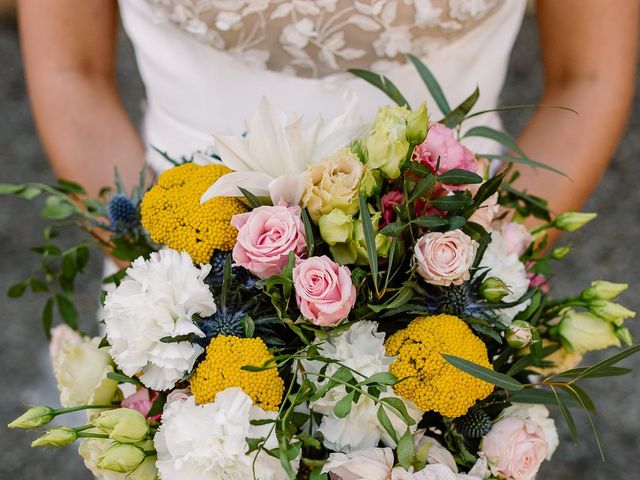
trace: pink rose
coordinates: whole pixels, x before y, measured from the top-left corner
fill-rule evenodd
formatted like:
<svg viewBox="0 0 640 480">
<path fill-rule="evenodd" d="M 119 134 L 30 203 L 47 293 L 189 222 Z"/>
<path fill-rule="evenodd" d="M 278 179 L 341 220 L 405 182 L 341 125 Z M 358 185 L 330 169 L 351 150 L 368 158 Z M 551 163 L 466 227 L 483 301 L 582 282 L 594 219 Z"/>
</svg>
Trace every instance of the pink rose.
<svg viewBox="0 0 640 480">
<path fill-rule="evenodd" d="M 300 216 L 302 211 L 299 206 L 288 207 L 282 203 L 277 206 L 262 206 L 255 209 L 250 212 L 236 215 L 231 219 L 231 224 L 238 229 L 238 238 L 232 253 L 235 264 L 243 267 L 262 279 L 281 273 L 288 262 L 288 256 L 291 251 L 298 257 L 304 254 L 306 247 L 306 240 L 303 223 Z"/>
<path fill-rule="evenodd" d="M 544 431 L 536 422 L 515 417 L 505 417 L 494 424 L 491 430 L 484 438 L 481 445 L 481 450 L 487 459 L 489 467 L 493 475 L 509 480 L 533 480 L 547 454 L 547 443 Z"/>
<path fill-rule="evenodd" d="M 533 242 L 533 237 L 522 223 L 512 222 L 511 223 L 507 223 L 502 226 L 501 232 L 504 242 L 505 253 L 508 255 L 514 253 L 519 257 L 522 255 L 529 245 Z"/>
<path fill-rule="evenodd" d="M 303 315 L 316 325 L 327 326 L 333 325 L 346 318 L 353 307 L 356 299 L 356 289 L 352 282 L 349 268 L 337 264 L 325 255 L 300 261 L 293 271 L 293 278 L 297 303 Z"/>
<path fill-rule="evenodd" d="M 135 410 L 141 413 L 142 415 L 147 416 L 155 400 L 159 397 L 159 393 L 150 391 L 145 388 L 142 388 L 133 394 L 122 400 L 121 405 L 122 407 Z M 158 421 L 162 414 L 158 414 L 148 418 L 153 421 Z"/>
<path fill-rule="evenodd" d="M 478 172 L 478 165 L 475 157 L 471 151 L 463 145 L 456 139 L 454 131 L 442 124 L 431 122 L 427 136 L 424 142 L 416 147 L 413 154 L 414 160 L 429 166 L 432 172 L 436 173 L 436 168 L 439 161 L 439 170 L 437 173 L 443 173 L 453 169 L 461 169 L 470 171 L 476 173 Z M 450 191 L 455 190 L 466 189 L 465 185 L 445 185 L 444 188 Z"/>
<path fill-rule="evenodd" d="M 403 199 L 403 195 L 401 191 L 397 190 L 392 190 L 384 194 L 381 198 L 381 202 L 382 220 L 383 218 L 382 226 L 393 222 L 396 218 L 396 212 L 393 207 L 402 203 Z"/>
<path fill-rule="evenodd" d="M 440 286 L 459 285 L 470 278 L 469 270 L 474 260 L 478 244 L 460 230 L 456 230 L 443 233 L 433 231 L 421 237 L 417 242 L 414 248 L 414 259 L 417 265 L 417 270 L 427 283 Z"/>
</svg>

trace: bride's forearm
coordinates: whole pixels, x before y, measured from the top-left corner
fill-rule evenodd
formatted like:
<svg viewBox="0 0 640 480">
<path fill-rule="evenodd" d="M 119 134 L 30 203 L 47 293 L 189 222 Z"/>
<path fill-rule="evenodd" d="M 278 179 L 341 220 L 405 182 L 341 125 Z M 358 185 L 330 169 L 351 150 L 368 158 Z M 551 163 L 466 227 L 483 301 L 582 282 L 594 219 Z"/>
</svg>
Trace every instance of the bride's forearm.
<svg viewBox="0 0 640 480">
<path fill-rule="evenodd" d="M 630 87 L 595 79 L 575 82 L 548 92 L 540 103 L 565 106 L 576 110 L 578 114 L 555 109 L 541 109 L 536 112 L 519 139 L 519 143 L 528 156 L 563 171 L 566 177 L 545 170 L 522 167 L 518 168 L 522 174 L 516 183 L 520 188 L 548 199 L 550 208 L 555 213 L 580 209 L 597 185 L 614 153 L 627 121 L 633 91 Z"/>
<path fill-rule="evenodd" d="M 134 184 L 143 165 L 143 148 L 136 132 L 126 114 L 116 89 L 114 60 L 118 19 L 116 0 L 84 0 L 80 3 L 66 0 L 19 0 L 20 31 L 25 70 L 32 108 L 40 136 L 56 175 L 82 184 L 94 195 L 104 186 L 113 184 L 115 167 L 128 187 Z"/>
</svg>

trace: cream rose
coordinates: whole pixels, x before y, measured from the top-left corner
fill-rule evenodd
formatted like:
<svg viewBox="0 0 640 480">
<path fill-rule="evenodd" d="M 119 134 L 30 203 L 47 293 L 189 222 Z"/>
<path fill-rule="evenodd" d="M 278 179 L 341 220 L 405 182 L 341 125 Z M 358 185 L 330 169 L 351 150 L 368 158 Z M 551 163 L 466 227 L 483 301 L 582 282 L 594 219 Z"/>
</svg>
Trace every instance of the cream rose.
<svg viewBox="0 0 640 480">
<path fill-rule="evenodd" d="M 322 215 L 326 215 L 336 208 L 349 215 L 355 214 L 358 210 L 358 191 L 364 171 L 364 167 L 357 156 L 345 148 L 339 150 L 331 156 L 324 158 L 321 162 L 310 167 L 307 173 L 307 182 L 305 191 L 302 198 L 302 203 L 307 209 L 313 221 L 317 223 Z"/>
<path fill-rule="evenodd" d="M 487 459 L 488 465 L 493 475 L 506 480 L 533 480 L 547 454 L 548 446 L 544 431 L 540 425 L 536 422 L 515 417 L 505 417 L 494 424 L 491 430 L 484 438 L 481 445 L 481 451 Z"/>
<path fill-rule="evenodd" d="M 71 407 L 90 404 L 99 405 L 109 404 L 115 393 L 118 385 L 116 381 L 107 378 L 107 374 L 114 371 L 113 362 L 108 352 L 108 348 L 98 348 L 100 338 L 91 339 L 80 335 L 65 325 L 61 325 L 53 329 L 51 354 L 54 372 L 60 393 L 60 402 L 63 407 Z"/>
<path fill-rule="evenodd" d="M 414 249 L 414 260 L 417 266 L 417 270 L 427 283 L 440 286 L 459 285 L 470 278 L 469 269 L 473 263 L 477 249 L 478 244 L 460 230 L 456 230 L 444 233 L 432 232 L 421 237 L 417 242 Z"/>
</svg>

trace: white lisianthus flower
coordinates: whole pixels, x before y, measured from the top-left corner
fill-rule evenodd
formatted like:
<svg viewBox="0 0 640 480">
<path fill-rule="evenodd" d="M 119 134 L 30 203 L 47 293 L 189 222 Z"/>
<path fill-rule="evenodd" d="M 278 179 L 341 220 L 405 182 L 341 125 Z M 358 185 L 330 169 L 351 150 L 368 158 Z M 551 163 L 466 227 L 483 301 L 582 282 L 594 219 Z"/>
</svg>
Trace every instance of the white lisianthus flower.
<svg viewBox="0 0 640 480">
<path fill-rule="evenodd" d="M 157 470 L 155 464 L 155 457 L 151 456 L 146 458 L 133 472 L 123 473 L 105 469 L 98 468 L 99 460 L 108 448 L 114 445 L 114 442 L 108 439 L 91 438 L 81 439 L 78 449 L 78 452 L 83 459 L 86 467 L 98 480 L 157 480 Z M 140 447 L 148 451 L 153 450 L 153 442 L 149 440 L 139 445 Z M 90 430 L 89 433 L 101 433 L 96 430 Z"/>
<path fill-rule="evenodd" d="M 152 253 L 148 261 L 141 257 L 135 260 L 120 285 L 106 297 L 104 315 L 107 337 L 111 346 L 110 352 L 119 368 L 130 377 L 142 371 L 140 379 L 146 387 L 160 391 L 172 388 L 183 376 L 191 371 L 196 360 L 203 351 L 201 346 L 188 342 L 165 343 L 160 341 L 163 337 L 176 337 L 191 334 L 204 338 L 203 332 L 195 325 L 192 319 L 195 314 L 206 316 L 212 315 L 216 310 L 213 296 L 204 281 L 210 269 L 210 265 L 195 267 L 189 255 L 168 249 Z"/>
<path fill-rule="evenodd" d="M 543 431 L 547 442 L 547 451 L 546 460 L 550 460 L 552 456 L 559 444 L 558 433 L 553 418 L 550 418 L 548 409 L 544 405 L 532 404 L 513 404 L 502 412 L 502 417 L 516 417 L 525 420 L 530 420 L 539 425 Z"/>
<path fill-rule="evenodd" d="M 51 330 L 52 336 L 50 350 L 54 373 L 60 394 L 60 404 L 64 407 L 73 407 L 83 405 L 102 405 L 110 403 L 119 385 L 116 381 L 107 378 L 108 373 L 114 372 L 113 362 L 107 348 L 98 348 L 100 338 L 92 339 L 79 334 L 66 325 L 61 325 Z"/>
<path fill-rule="evenodd" d="M 377 418 L 378 403 L 363 394 L 344 418 L 337 417 L 333 410 L 338 401 L 346 395 L 345 386 L 336 386 L 328 391 L 321 399 L 310 403 L 310 410 L 323 415 L 322 420 L 317 429 L 324 436 L 324 445 L 329 449 L 343 451 L 352 451 L 376 446 L 382 440 L 385 445 L 395 447 L 395 444 Z M 349 330 L 329 339 L 319 347 L 322 355 L 336 360 L 367 377 L 379 372 L 388 372 L 389 366 L 395 358 L 386 355 L 384 344 L 384 334 L 377 331 L 377 322 L 361 321 L 354 324 Z M 309 379 L 319 387 L 329 381 L 315 376 L 325 364 L 321 362 L 302 360 L 302 366 Z M 384 407 L 399 437 L 403 435 L 407 427 L 403 419 L 390 409 Z M 418 422 L 423 413 L 411 401 L 403 400 L 411 417 Z M 394 397 L 398 398 L 390 387 L 380 394 L 380 398 Z M 340 368 L 335 364 L 330 364 L 324 375 L 331 376 Z M 416 424 L 410 428 L 415 431 Z"/>
<path fill-rule="evenodd" d="M 502 234 L 495 230 L 491 234 L 491 242 L 488 246 L 479 265 L 479 274 L 488 270 L 487 277 L 496 277 L 505 283 L 509 289 L 509 293 L 502 298 L 502 302 L 507 303 L 516 301 L 524 295 L 528 291 L 530 283 L 526 271 L 524 264 L 520 261 L 516 253 L 507 254 Z M 516 306 L 495 311 L 498 316 L 506 325 L 510 324 L 518 313 L 525 310 L 528 306 L 530 302 L 529 300 Z"/>
<path fill-rule="evenodd" d="M 322 473 L 330 473 L 341 480 L 460 480 L 464 479 L 471 480 L 481 480 L 477 477 L 457 473 L 448 466 L 443 464 L 428 464 L 422 470 L 414 471 L 412 466 L 408 471 L 398 466 L 394 468 L 394 457 L 393 450 L 389 448 L 367 448 L 349 453 L 331 453 L 328 460 L 323 467 Z"/>
<path fill-rule="evenodd" d="M 157 456 L 156 464 L 162 480 L 213 480 L 246 479 L 253 478 L 253 468 L 255 460 L 255 479 L 260 480 L 287 480 L 288 476 L 278 460 L 261 451 L 256 459 L 256 452 L 247 455 L 249 447 L 245 438 L 268 438 L 265 445 L 267 449 L 277 448 L 277 440 L 274 433 L 270 435 L 271 425 L 251 425 L 252 420 L 276 419 L 277 412 L 267 412 L 254 405 L 250 397 L 240 388 L 230 387 L 217 394 L 213 403 L 196 405 L 194 396 L 183 397 L 179 396 L 165 406 L 160 427 L 154 439 Z"/>
</svg>

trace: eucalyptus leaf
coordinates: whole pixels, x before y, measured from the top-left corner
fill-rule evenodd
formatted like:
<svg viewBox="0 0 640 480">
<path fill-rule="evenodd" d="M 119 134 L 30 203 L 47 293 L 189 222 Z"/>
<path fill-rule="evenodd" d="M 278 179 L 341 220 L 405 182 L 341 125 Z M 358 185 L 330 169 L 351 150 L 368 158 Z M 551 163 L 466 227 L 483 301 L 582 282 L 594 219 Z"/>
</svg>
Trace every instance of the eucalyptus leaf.
<svg viewBox="0 0 640 480">
<path fill-rule="evenodd" d="M 415 219 L 412 223 L 424 228 L 437 228 L 443 226 L 448 225 L 448 221 L 442 217 L 436 216 L 422 216 Z"/>
<path fill-rule="evenodd" d="M 445 118 L 439 122 L 450 128 L 453 128 L 460 124 L 478 101 L 480 93 L 479 88 L 476 87 L 473 93 L 458 106 L 444 117 Z"/>
<path fill-rule="evenodd" d="M 252 193 L 245 189 L 239 186 L 237 187 L 243 195 L 247 201 L 250 207 L 254 209 L 259 207 L 263 205 L 263 204 L 258 197 L 257 197 Z"/>
<path fill-rule="evenodd" d="M 378 262 L 374 228 L 368 208 L 366 199 L 362 192 L 359 192 L 359 198 L 360 218 L 362 222 L 365 246 L 367 253 L 373 281 L 376 292 L 378 289 Z"/>
<path fill-rule="evenodd" d="M 338 401 L 334 407 L 333 411 L 334 415 L 338 418 L 344 418 L 350 413 L 352 406 L 354 402 L 355 390 L 352 389 Z"/>
<path fill-rule="evenodd" d="M 473 172 L 461 169 L 453 169 L 439 175 L 438 180 L 442 183 L 448 185 L 479 184 L 483 182 L 483 178 L 479 175 Z"/>
<path fill-rule="evenodd" d="M 51 339 L 51 330 L 53 322 L 53 313 L 54 299 L 50 297 L 45 304 L 42 313 L 42 324 L 44 332 L 48 339 Z"/>
</svg>

